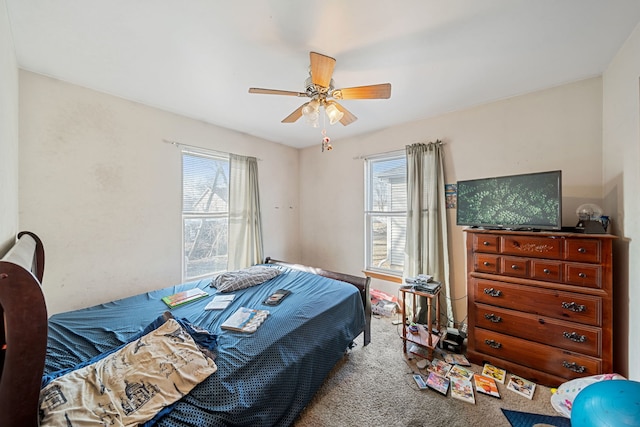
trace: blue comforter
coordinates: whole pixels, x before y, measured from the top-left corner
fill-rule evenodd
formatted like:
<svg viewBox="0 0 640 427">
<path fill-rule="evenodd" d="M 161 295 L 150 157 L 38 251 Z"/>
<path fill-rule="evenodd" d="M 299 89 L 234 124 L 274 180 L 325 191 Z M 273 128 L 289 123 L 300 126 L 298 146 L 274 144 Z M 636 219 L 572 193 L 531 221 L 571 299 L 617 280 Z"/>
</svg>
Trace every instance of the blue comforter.
<svg viewBox="0 0 640 427">
<path fill-rule="evenodd" d="M 283 273 L 263 284 L 234 292 L 235 298 L 227 308 L 221 311 L 209 311 L 204 309 L 217 290 L 209 287 L 210 279 L 183 284 L 80 310 L 53 315 L 49 320 L 49 338 L 45 374 L 73 367 L 82 362 L 109 351 L 127 342 L 168 309 L 160 298 L 197 286 L 208 291 L 211 296 L 170 310 L 174 317 L 184 319 L 217 335 L 216 363 L 219 369 L 177 403 L 170 412 L 159 419 L 158 426 L 290 426 L 319 388 L 329 372 L 352 342 L 364 329 L 365 319 L 361 296 L 353 285 L 305 272 L 283 268 Z M 224 330 L 219 326 L 240 307 L 268 309 L 271 313 L 255 333 L 247 333 Z M 266 306 L 261 303 L 278 289 L 287 289 L 292 292 L 279 306 Z"/>
</svg>

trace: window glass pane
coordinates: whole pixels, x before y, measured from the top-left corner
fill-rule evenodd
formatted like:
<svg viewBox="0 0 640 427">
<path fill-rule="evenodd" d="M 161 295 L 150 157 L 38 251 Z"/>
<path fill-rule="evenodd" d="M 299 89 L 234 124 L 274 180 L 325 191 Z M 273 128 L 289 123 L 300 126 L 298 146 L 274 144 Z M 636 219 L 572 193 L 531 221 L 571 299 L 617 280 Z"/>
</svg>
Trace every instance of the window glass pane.
<svg viewBox="0 0 640 427">
<path fill-rule="evenodd" d="M 371 223 L 371 234 L 370 238 L 371 244 L 371 255 L 370 266 L 379 269 L 385 269 L 397 271 L 402 271 L 404 262 L 405 237 L 406 233 L 406 217 L 402 216 L 395 216 L 373 215 L 370 217 Z"/>
<path fill-rule="evenodd" d="M 217 272 L 226 270 L 227 266 L 227 236 L 228 218 L 225 216 L 221 218 L 184 218 L 184 263 L 185 277 L 189 278 L 201 276 Z"/>
<path fill-rule="evenodd" d="M 365 188 L 367 189 L 365 218 L 367 227 L 366 240 L 366 269 L 382 270 L 392 274 L 398 274 L 403 272 L 406 229 L 407 194 L 406 177 L 406 158 L 404 152 L 397 152 L 366 160 L 366 178 Z"/>
<path fill-rule="evenodd" d="M 406 187 L 406 162 L 405 157 L 396 157 L 389 159 L 379 159 L 371 161 L 370 170 L 370 179 L 369 188 L 371 193 L 369 196 L 370 205 L 368 210 L 376 212 L 401 212 L 406 211 L 407 202 Z"/>
<path fill-rule="evenodd" d="M 217 213 L 228 212 L 229 186 L 229 162 L 227 158 L 202 156 L 184 153 L 183 156 L 183 213 Z"/>
<path fill-rule="evenodd" d="M 227 247 L 228 233 L 229 167 L 229 158 L 223 154 L 217 155 L 187 151 L 183 151 L 182 157 L 183 173 L 183 280 L 190 280 L 227 270 L 228 251 Z"/>
</svg>

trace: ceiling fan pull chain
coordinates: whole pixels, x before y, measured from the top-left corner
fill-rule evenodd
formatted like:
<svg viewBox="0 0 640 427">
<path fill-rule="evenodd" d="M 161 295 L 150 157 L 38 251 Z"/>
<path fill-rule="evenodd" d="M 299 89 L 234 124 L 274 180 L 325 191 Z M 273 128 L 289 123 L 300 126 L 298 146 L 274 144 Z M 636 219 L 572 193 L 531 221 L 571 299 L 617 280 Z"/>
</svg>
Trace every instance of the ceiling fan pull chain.
<svg viewBox="0 0 640 427">
<path fill-rule="evenodd" d="M 332 150 L 332 146 L 330 142 L 330 138 L 326 135 L 326 129 L 323 128 L 322 133 L 323 137 L 321 146 L 322 148 L 322 152 L 326 151 L 325 150 L 325 149 L 328 151 Z"/>
</svg>

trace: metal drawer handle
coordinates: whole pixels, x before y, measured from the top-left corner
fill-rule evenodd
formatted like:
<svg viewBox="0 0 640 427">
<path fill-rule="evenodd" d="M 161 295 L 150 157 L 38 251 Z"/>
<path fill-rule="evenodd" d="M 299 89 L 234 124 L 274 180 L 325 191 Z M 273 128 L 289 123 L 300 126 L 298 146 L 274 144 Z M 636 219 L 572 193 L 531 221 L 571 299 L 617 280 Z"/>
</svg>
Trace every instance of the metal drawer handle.
<svg viewBox="0 0 640 427">
<path fill-rule="evenodd" d="M 516 270 L 518 270 L 518 266 L 514 264 L 512 266 L 511 264 L 511 269 Z"/>
<path fill-rule="evenodd" d="M 485 314 L 484 317 L 494 323 L 498 323 L 502 321 L 502 319 L 500 316 L 496 316 L 496 315 L 492 313 L 490 314 Z"/>
<path fill-rule="evenodd" d="M 574 302 L 569 303 L 565 302 L 562 302 L 562 308 L 570 310 L 574 312 L 582 312 L 586 311 L 586 307 L 585 305 L 581 305 Z"/>
<path fill-rule="evenodd" d="M 548 275 L 549 273 L 550 275 L 550 270 L 545 268 L 543 271 L 544 273 Z"/>
<path fill-rule="evenodd" d="M 579 277 L 583 279 L 587 277 L 587 276 L 584 272 L 580 272 L 578 275 Z"/>
<path fill-rule="evenodd" d="M 564 361 L 562 363 L 563 367 L 577 373 L 583 373 L 586 371 L 586 367 L 581 365 L 579 365 L 574 362 L 568 363 L 570 362 Z"/>
<path fill-rule="evenodd" d="M 571 332 L 571 333 L 565 331 L 563 334 L 564 337 L 572 341 L 580 343 L 584 343 L 586 341 L 586 337 L 585 335 L 581 335 L 575 332 Z"/>
<path fill-rule="evenodd" d="M 486 260 L 483 264 L 483 265 L 488 267 L 489 265 L 490 267 L 490 263 L 487 261 Z"/>
<path fill-rule="evenodd" d="M 586 253 L 587 251 L 586 249 L 581 247 L 581 248 L 578 249 L 578 252 L 582 254 Z"/>
<path fill-rule="evenodd" d="M 500 297 L 502 294 L 503 293 L 499 290 L 495 290 L 494 288 L 484 288 L 484 293 L 493 297 Z"/>
<path fill-rule="evenodd" d="M 483 241 L 483 245 L 485 246 L 489 246 L 491 244 L 487 241 Z"/>
<path fill-rule="evenodd" d="M 502 345 L 502 344 L 493 340 L 486 339 L 484 343 L 495 349 L 499 349 Z"/>
</svg>

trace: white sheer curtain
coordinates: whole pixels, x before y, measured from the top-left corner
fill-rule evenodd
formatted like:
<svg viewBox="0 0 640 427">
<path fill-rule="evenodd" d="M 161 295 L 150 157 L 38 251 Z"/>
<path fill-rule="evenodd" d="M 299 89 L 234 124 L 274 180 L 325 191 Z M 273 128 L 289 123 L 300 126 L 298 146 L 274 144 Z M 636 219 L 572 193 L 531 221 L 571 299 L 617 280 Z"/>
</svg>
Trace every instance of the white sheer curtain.
<svg viewBox="0 0 640 427">
<path fill-rule="evenodd" d="M 248 157 L 232 154 L 230 155 L 229 204 L 228 268 L 229 271 L 241 269 L 263 262 L 263 243 L 259 195 L 257 158 L 253 157 Z"/>
<path fill-rule="evenodd" d="M 445 196 L 445 184 L 442 141 L 431 142 L 431 143 L 406 146 L 407 168 L 407 214 L 404 277 L 414 277 L 419 274 L 429 274 L 442 283 L 440 299 L 441 312 L 447 316 L 447 324 L 453 327 L 453 315 L 450 294 L 448 236 Z M 426 324 L 426 298 L 419 298 L 416 319 L 418 323 Z"/>
</svg>

